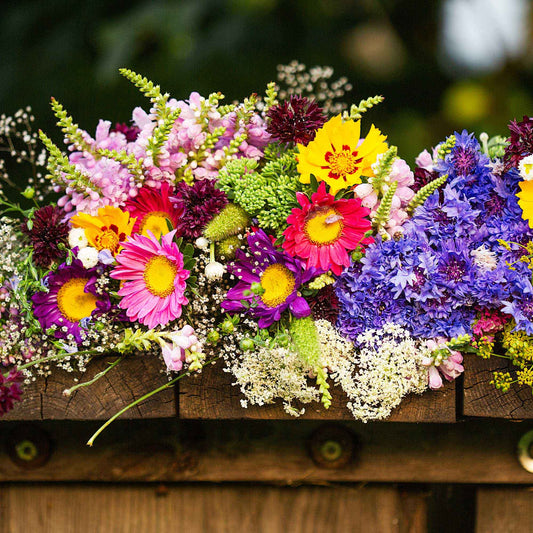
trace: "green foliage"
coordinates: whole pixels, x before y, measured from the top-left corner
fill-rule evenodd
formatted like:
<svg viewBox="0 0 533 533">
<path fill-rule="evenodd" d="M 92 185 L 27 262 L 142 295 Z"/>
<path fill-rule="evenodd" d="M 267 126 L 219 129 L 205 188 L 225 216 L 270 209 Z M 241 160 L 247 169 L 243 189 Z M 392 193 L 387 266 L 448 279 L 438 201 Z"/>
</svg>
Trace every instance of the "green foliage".
<svg viewBox="0 0 533 533">
<path fill-rule="evenodd" d="M 326 409 L 331 405 L 331 395 L 329 392 L 329 385 L 327 382 L 327 373 L 320 363 L 321 355 L 321 351 L 317 328 L 312 317 L 308 316 L 303 318 L 293 318 L 290 323 L 289 327 L 289 331 L 292 343 L 299 357 L 312 369 L 316 376 L 317 383 L 321 394 L 321 401 Z"/>
<path fill-rule="evenodd" d="M 274 82 L 269 82 L 267 85 L 266 92 L 264 100 L 265 107 L 264 111 L 266 112 L 270 108 L 278 104 L 277 95 L 278 95 L 276 83 Z"/>
<path fill-rule="evenodd" d="M 257 161 L 244 158 L 231 161 L 220 172 L 218 185 L 233 201 L 244 209 L 253 217 L 257 217 L 262 227 L 280 236 L 286 226 L 286 220 L 296 203 L 296 192 L 304 190 L 299 178 L 296 168 L 297 164 L 295 154 L 292 150 L 281 154 L 276 153 L 276 157 L 270 161 L 259 171 Z"/>
<path fill-rule="evenodd" d="M 506 147 L 510 144 L 507 138 L 502 136 L 495 136 L 490 138 L 488 142 L 488 154 L 491 159 L 498 158 L 500 159 L 504 157 Z"/>
<path fill-rule="evenodd" d="M 121 68 L 120 73 L 136 86 L 145 96 L 149 98 L 155 110 L 156 119 L 158 124 L 154 130 L 151 137 L 148 142 L 147 152 L 152 158 L 156 167 L 159 154 L 169 135 L 175 122 L 181 113 L 181 108 L 172 109 L 168 104 L 169 94 L 161 92 L 160 86 L 155 84 L 146 78 L 129 69 Z"/>
<path fill-rule="evenodd" d="M 152 104 L 155 108 L 157 120 L 164 119 L 168 114 L 168 109 L 167 104 L 169 97 L 168 93 L 162 93 L 159 85 L 156 85 L 145 77 L 142 76 L 127 68 L 122 68 L 118 71 L 138 88 L 147 98 L 149 98 Z"/>
<path fill-rule="evenodd" d="M 378 231 L 386 224 L 389 219 L 390 213 L 392 206 L 392 201 L 398 185 L 398 181 L 393 181 L 390 185 L 387 191 L 384 195 L 382 199 L 379 207 L 376 212 L 375 216 L 373 220 L 373 224 L 374 228 Z"/>
<path fill-rule="evenodd" d="M 41 131 L 39 131 L 40 138 L 49 153 L 47 164 L 47 169 L 49 173 L 47 177 L 55 182 L 72 188 L 78 192 L 85 194 L 90 190 L 98 192 L 99 188 L 89 180 L 89 178 L 76 169 L 76 167 L 70 163 L 68 159 L 54 143 Z M 67 174 L 71 182 L 66 180 L 62 174 Z"/>
<path fill-rule="evenodd" d="M 70 117 L 64 108 L 55 98 L 51 98 L 51 106 L 54 113 L 58 120 L 57 124 L 61 129 L 70 143 L 74 145 L 78 150 L 82 151 L 93 152 L 93 147 L 86 142 L 82 131 L 77 124 L 74 123 L 72 117 Z"/>
<path fill-rule="evenodd" d="M 375 96 L 360 101 L 358 105 L 353 104 L 350 108 L 349 114 L 346 110 L 343 114 L 343 119 L 359 120 L 365 112 L 382 102 L 384 99 L 384 97 L 380 95 Z"/>
<path fill-rule="evenodd" d="M 136 177 L 138 185 L 142 183 L 144 179 L 144 173 L 142 163 L 142 159 L 137 160 L 133 154 L 129 154 L 124 150 L 120 151 L 104 149 L 98 149 L 97 154 L 114 160 L 128 168 L 128 170 Z"/>
<path fill-rule="evenodd" d="M 456 143 L 456 139 L 455 135 L 451 135 L 442 143 L 438 146 L 437 154 L 437 158 L 440 159 L 445 159 L 445 158 L 451 151 L 455 145 Z"/>
<path fill-rule="evenodd" d="M 420 189 L 411 200 L 406 209 L 409 216 L 413 214 L 414 210 L 425 202 L 429 196 L 446 182 L 448 175 L 446 174 L 435 179 Z"/>
</svg>

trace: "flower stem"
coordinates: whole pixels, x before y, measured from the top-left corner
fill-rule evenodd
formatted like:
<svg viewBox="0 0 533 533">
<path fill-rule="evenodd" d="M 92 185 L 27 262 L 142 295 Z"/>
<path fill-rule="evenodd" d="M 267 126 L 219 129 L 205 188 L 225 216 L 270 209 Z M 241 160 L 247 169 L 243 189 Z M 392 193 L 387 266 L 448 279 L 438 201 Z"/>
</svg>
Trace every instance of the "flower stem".
<svg viewBox="0 0 533 533">
<path fill-rule="evenodd" d="M 78 355 L 92 355 L 100 353 L 99 351 L 95 350 L 85 350 L 71 353 L 67 352 L 53 355 L 29 361 L 29 362 L 17 367 L 17 370 L 20 371 L 31 367 L 41 363 L 52 361 L 59 360 L 69 357 L 74 357 Z"/>
<path fill-rule="evenodd" d="M 175 378 L 158 388 L 153 390 L 127 405 L 104 423 L 92 436 L 87 443 L 88 446 L 92 446 L 98 435 L 115 420 L 128 410 L 154 395 L 167 389 L 175 385 L 182 378 L 191 374 L 192 372 L 188 371 L 181 374 Z M 201 366 L 202 368 L 214 362 L 220 358 L 220 356 L 216 357 L 204 362 Z"/>
<path fill-rule="evenodd" d="M 63 394 L 69 395 L 76 390 L 83 387 L 91 385 L 104 376 L 112 369 L 116 366 L 123 360 L 125 356 L 121 356 L 107 366 L 107 368 L 95 375 L 95 377 L 90 380 L 76 385 L 64 391 Z"/>
</svg>

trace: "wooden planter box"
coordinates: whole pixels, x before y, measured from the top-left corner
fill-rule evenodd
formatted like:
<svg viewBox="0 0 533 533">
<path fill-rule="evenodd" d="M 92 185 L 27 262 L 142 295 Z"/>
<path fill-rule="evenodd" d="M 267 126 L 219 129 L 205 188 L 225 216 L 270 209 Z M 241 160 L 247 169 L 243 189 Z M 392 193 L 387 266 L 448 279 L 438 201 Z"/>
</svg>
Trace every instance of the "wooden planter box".
<svg viewBox="0 0 533 533">
<path fill-rule="evenodd" d="M 106 376 L 91 386 L 79 389 L 70 396 L 64 396 L 63 391 L 73 385 L 76 377 L 84 381 L 90 379 L 104 368 L 111 359 L 106 357 L 91 362 L 86 373 L 80 375 L 57 371 L 45 379 L 39 379 L 25 390 L 23 400 L 1 420 L 104 420 L 143 394 L 164 384 L 168 379 L 158 358 L 137 355 L 122 362 Z M 465 363 L 466 370 L 463 378 L 454 383 L 448 383 L 441 389 L 407 397 L 387 421 L 392 422 L 449 423 L 469 417 L 500 418 L 516 420 L 533 419 L 533 396 L 527 387 L 513 387 L 510 392 L 503 394 L 491 385 L 492 371 L 507 368 L 506 360 L 486 360 L 473 356 L 467 356 Z M 201 374 L 184 378 L 174 389 L 165 390 L 126 412 L 123 417 L 128 419 L 177 417 L 183 419 L 220 420 L 232 419 L 291 420 L 279 403 L 260 407 L 253 405 L 244 410 L 239 403 L 243 397 L 237 387 L 231 385 L 233 378 L 222 370 L 222 361 L 205 368 Z M 334 389 L 332 406 L 327 411 L 318 404 L 307 405 L 303 419 L 331 421 L 350 421 L 353 417 L 345 406 L 346 399 L 342 391 Z"/>
</svg>

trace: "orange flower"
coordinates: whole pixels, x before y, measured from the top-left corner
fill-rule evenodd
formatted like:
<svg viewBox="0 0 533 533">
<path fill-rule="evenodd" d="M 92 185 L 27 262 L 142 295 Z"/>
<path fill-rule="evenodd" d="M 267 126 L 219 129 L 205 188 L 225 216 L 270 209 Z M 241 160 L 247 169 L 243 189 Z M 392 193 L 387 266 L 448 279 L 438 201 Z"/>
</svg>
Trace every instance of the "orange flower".
<svg viewBox="0 0 533 533">
<path fill-rule="evenodd" d="M 108 249 L 114 256 L 121 250 L 121 243 L 125 241 L 131 234 L 136 218 L 130 218 L 130 214 L 116 207 L 108 206 L 98 209 L 98 215 L 94 216 L 83 213 L 79 213 L 72 218 L 71 221 L 73 227 L 83 228 L 90 245 L 99 250 Z"/>
</svg>

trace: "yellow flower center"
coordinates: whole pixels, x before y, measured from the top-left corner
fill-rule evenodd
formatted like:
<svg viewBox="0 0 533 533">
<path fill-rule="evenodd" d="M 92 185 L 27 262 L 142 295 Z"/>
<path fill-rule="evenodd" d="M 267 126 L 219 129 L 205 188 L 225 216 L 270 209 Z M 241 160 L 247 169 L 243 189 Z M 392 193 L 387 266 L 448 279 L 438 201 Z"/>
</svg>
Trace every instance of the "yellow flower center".
<svg viewBox="0 0 533 533">
<path fill-rule="evenodd" d="M 164 212 L 160 211 L 155 211 L 149 213 L 143 217 L 140 227 L 140 233 L 143 235 L 148 236 L 147 230 L 153 234 L 155 238 L 159 239 L 161 235 L 163 235 L 169 232 L 169 227 L 166 221 L 169 221 L 168 214 Z"/>
<path fill-rule="evenodd" d="M 261 285 L 265 292 L 260 297 L 267 307 L 276 307 L 284 302 L 293 293 L 295 286 L 295 281 L 294 276 L 290 270 L 283 265 L 277 263 L 268 266 L 263 273 L 261 277 Z"/>
<path fill-rule="evenodd" d="M 85 318 L 90 316 L 96 307 L 98 299 L 95 295 L 84 291 L 87 282 L 87 278 L 72 278 L 65 283 L 58 291 L 57 298 L 58 308 L 63 317 L 71 322 L 76 323 Z"/>
<path fill-rule="evenodd" d="M 349 146 L 343 145 L 341 151 L 328 151 L 325 155 L 325 159 L 328 164 L 322 168 L 330 168 L 329 177 L 336 179 L 342 178 L 346 179 L 346 175 L 354 174 L 358 169 L 362 159 L 357 157 L 358 153 L 357 151 L 352 151 Z"/>
<path fill-rule="evenodd" d="M 108 249 L 112 254 L 116 254 L 118 251 L 120 246 L 120 242 L 126 239 L 125 233 L 119 233 L 119 228 L 113 224 L 108 227 L 105 226 L 101 228 L 100 232 L 96 235 L 95 240 L 95 246 L 99 251 L 104 249 Z"/>
<path fill-rule="evenodd" d="M 164 298 L 170 295 L 174 290 L 174 282 L 176 277 L 177 269 L 176 265 L 166 257 L 160 256 L 152 256 L 148 261 L 144 270 L 143 276 L 147 289 L 155 296 Z"/>
<path fill-rule="evenodd" d="M 325 208 L 323 209 L 318 209 L 308 215 L 304 225 L 304 230 L 307 236 L 312 243 L 318 246 L 330 244 L 334 242 L 341 236 L 343 229 L 343 218 L 337 210 L 333 208 Z"/>
</svg>

